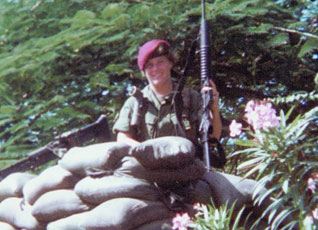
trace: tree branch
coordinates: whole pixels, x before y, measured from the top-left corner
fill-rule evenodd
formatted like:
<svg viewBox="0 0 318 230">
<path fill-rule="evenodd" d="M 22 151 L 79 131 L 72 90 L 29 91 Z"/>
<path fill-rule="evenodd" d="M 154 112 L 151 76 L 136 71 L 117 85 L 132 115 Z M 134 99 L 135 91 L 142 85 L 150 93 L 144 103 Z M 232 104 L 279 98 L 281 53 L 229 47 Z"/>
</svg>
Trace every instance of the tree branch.
<svg viewBox="0 0 318 230">
<path fill-rule="evenodd" d="M 318 36 L 315 35 L 307 32 L 302 32 L 295 30 L 289 29 L 278 27 L 273 27 L 273 29 L 284 32 L 289 33 L 297 34 L 303 36 L 305 36 L 311 38 L 318 39 Z"/>
</svg>

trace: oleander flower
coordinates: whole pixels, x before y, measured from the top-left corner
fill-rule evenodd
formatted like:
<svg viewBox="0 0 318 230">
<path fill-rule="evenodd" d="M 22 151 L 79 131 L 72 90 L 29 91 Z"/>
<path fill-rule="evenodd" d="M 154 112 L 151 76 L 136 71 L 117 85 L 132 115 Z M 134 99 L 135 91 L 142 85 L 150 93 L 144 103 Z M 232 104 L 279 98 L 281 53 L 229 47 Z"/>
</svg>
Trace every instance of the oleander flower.
<svg viewBox="0 0 318 230">
<path fill-rule="evenodd" d="M 172 229 L 175 230 L 187 230 L 190 223 L 190 218 L 188 214 L 186 213 L 180 214 L 178 213 L 173 219 L 172 221 L 173 225 Z"/>
<path fill-rule="evenodd" d="M 312 193 L 314 193 L 316 189 L 316 184 L 313 178 L 310 177 L 307 182 L 307 189 L 311 190 Z"/>
<path fill-rule="evenodd" d="M 242 124 L 237 122 L 235 121 L 237 120 L 232 120 L 232 121 L 229 127 L 230 131 L 230 135 L 231 137 L 235 137 L 240 135 L 242 131 Z"/>
<path fill-rule="evenodd" d="M 273 108 L 271 103 L 266 101 L 257 102 L 255 101 L 249 101 L 246 106 L 245 111 L 245 117 L 247 118 L 247 122 L 256 130 L 260 130 L 261 129 L 266 130 L 270 128 L 278 126 L 280 121 L 280 117 L 276 116 L 276 110 Z"/>
<path fill-rule="evenodd" d="M 318 208 L 314 208 L 316 209 L 312 210 L 311 214 L 312 212 L 312 216 L 314 220 L 318 220 Z"/>
</svg>

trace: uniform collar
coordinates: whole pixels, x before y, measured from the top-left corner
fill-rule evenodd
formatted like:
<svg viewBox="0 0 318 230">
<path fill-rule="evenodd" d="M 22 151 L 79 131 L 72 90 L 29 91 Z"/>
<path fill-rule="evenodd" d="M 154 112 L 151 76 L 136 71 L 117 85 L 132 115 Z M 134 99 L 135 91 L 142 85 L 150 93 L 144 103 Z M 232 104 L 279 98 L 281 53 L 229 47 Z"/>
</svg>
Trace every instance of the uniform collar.
<svg viewBox="0 0 318 230">
<path fill-rule="evenodd" d="M 149 101 L 154 104 L 155 107 L 159 110 L 161 106 L 168 103 L 170 104 L 173 96 L 174 91 L 170 94 L 162 98 L 158 98 L 152 90 L 150 86 L 148 85 L 142 90 L 144 94 L 144 97 L 148 98 Z"/>
</svg>

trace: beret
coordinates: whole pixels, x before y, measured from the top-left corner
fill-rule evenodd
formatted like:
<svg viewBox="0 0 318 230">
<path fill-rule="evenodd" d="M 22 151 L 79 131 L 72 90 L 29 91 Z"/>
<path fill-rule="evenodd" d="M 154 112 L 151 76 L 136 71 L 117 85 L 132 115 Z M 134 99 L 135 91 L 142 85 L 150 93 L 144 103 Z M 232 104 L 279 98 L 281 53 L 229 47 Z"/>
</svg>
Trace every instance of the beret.
<svg viewBox="0 0 318 230">
<path fill-rule="evenodd" d="M 139 50 L 138 57 L 138 65 L 140 70 L 143 71 L 145 66 L 145 65 L 149 59 L 160 56 L 165 55 L 169 53 L 170 44 L 166 41 L 165 40 L 155 39 L 157 40 L 152 40 L 147 42 L 143 44 Z"/>
</svg>

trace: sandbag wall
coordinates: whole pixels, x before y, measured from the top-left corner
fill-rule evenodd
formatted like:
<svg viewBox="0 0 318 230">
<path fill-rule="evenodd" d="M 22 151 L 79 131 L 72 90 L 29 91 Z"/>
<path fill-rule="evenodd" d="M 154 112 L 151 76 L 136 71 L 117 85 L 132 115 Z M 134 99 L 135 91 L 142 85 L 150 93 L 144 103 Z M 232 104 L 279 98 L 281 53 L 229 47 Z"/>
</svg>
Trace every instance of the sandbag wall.
<svg viewBox="0 0 318 230">
<path fill-rule="evenodd" d="M 70 149 L 56 165 L 46 169 L 38 175 L 33 175 L 26 173 L 13 173 L 0 182 L 0 230 L 18 229 L 35 230 L 118 230 L 154 230 L 171 229 L 171 221 L 176 211 L 169 204 L 167 191 L 171 192 L 172 187 L 184 188 L 187 197 L 184 201 L 187 205 L 183 207 L 190 209 L 186 212 L 191 212 L 192 203 L 196 202 L 205 203 L 211 202 L 211 195 L 210 186 L 204 181 L 199 180 L 207 174 L 204 167 L 200 160 L 195 159 L 195 149 L 192 143 L 184 138 L 176 137 L 167 137 L 146 141 L 135 147 L 131 147 L 123 143 L 111 142 Z"/>
</svg>

